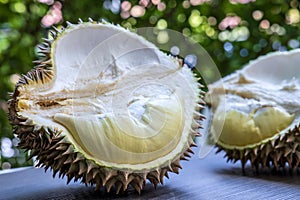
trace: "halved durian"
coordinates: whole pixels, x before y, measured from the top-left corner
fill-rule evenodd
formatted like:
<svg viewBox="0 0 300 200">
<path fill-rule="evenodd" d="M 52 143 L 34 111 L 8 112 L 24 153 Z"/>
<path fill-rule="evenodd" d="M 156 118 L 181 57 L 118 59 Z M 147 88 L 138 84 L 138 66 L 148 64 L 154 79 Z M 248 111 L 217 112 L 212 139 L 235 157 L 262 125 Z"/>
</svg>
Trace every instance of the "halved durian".
<svg viewBox="0 0 300 200">
<path fill-rule="evenodd" d="M 39 47 L 44 56 L 41 60 L 37 61 L 38 65 L 20 79 L 10 101 L 9 117 L 14 127 L 14 132 L 20 139 L 19 147 L 31 151 L 31 156 L 36 156 L 38 162 L 37 166 L 53 169 L 53 176 L 59 172 L 59 177 L 67 175 L 68 183 L 73 179 L 81 181 L 87 185 L 96 185 L 96 190 L 105 186 L 108 192 L 114 185 L 116 193 L 127 189 L 129 185 L 133 186 L 139 193 L 147 179 L 156 187 L 158 183 L 163 183 L 163 176 L 168 177 L 168 171 L 177 173 L 181 167 L 180 160 L 186 160 L 192 152 L 191 147 L 195 146 L 194 137 L 199 136 L 198 130 L 200 126 L 199 122 L 203 117 L 199 112 L 202 107 L 202 92 L 199 84 L 192 71 L 187 67 L 181 65 L 179 60 L 165 54 L 154 45 L 136 34 L 117 26 L 108 23 L 84 22 L 80 20 L 79 24 L 74 25 L 69 23 L 65 29 L 56 29 L 51 31 L 52 37 L 48 39 Z"/>
<path fill-rule="evenodd" d="M 267 167 L 284 168 L 287 164 L 291 168 L 299 167 L 300 157 L 300 51 L 298 50 L 287 52 L 281 52 L 271 53 L 256 60 L 251 62 L 242 69 L 210 85 L 206 98 L 207 103 L 211 93 L 216 95 L 220 89 L 225 89 L 225 94 L 220 94 L 218 98 L 211 101 L 212 113 L 210 132 L 212 138 L 218 148 L 218 152 L 225 150 L 227 161 L 241 161 L 243 170 L 247 160 L 251 162 L 252 167 L 258 170 L 260 166 L 263 170 Z M 221 134 L 218 130 L 222 129 Z"/>
</svg>

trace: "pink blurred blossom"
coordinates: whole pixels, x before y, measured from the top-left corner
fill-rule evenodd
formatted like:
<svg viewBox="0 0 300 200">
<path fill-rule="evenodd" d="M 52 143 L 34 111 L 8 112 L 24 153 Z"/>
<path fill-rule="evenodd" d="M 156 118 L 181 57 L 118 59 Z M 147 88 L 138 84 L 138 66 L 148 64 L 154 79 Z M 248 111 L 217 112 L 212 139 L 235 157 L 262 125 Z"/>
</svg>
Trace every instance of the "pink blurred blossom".
<svg viewBox="0 0 300 200">
<path fill-rule="evenodd" d="M 206 2 L 210 2 L 212 0 L 190 0 L 190 4 L 194 6 L 196 6 L 202 4 Z"/>
<path fill-rule="evenodd" d="M 219 29 L 222 30 L 224 30 L 229 27 L 232 29 L 239 25 L 240 21 L 241 23 L 241 18 L 237 16 L 227 16 L 227 17 L 223 19 L 219 25 Z"/>
<path fill-rule="evenodd" d="M 166 8 L 166 4 L 162 2 L 161 2 L 157 5 L 157 9 L 160 11 L 164 11 Z"/>
<path fill-rule="evenodd" d="M 270 26 L 270 22 L 269 21 L 265 19 L 266 20 L 263 20 L 261 21 L 259 26 L 263 29 L 268 29 Z"/>
<path fill-rule="evenodd" d="M 46 27 L 49 27 L 60 22 L 62 19 L 62 13 L 61 8 L 62 10 L 62 4 L 59 2 L 55 2 L 51 7 L 47 14 L 42 18 L 42 25 Z"/>
<path fill-rule="evenodd" d="M 126 12 L 130 10 L 131 6 L 131 3 L 129 1 L 125 1 L 123 2 L 122 2 L 121 6 L 121 10 Z"/>
<path fill-rule="evenodd" d="M 154 5 L 158 5 L 161 1 L 162 0 L 152 0 L 152 2 Z"/>
<path fill-rule="evenodd" d="M 130 17 L 130 13 L 127 11 L 122 11 L 121 14 L 120 14 L 123 19 L 126 19 Z"/>
<path fill-rule="evenodd" d="M 146 7 L 149 5 L 150 1 L 151 0 L 140 0 L 139 3 L 141 6 Z"/>
</svg>

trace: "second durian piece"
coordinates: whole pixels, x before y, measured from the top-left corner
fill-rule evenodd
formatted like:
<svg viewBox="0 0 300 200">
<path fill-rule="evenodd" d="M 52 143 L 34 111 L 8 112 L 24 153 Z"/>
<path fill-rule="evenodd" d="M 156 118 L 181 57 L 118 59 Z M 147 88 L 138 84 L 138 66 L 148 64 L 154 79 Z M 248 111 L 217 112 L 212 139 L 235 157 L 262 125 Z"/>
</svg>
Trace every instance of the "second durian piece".
<svg viewBox="0 0 300 200">
<path fill-rule="evenodd" d="M 251 62 L 241 70 L 236 72 L 209 86 L 209 91 L 206 97 L 207 102 L 211 104 L 212 112 L 210 134 L 218 149 L 218 152 L 224 151 L 228 161 L 236 162 L 240 160 L 243 170 L 246 163 L 250 162 L 252 167 L 257 170 L 261 167 L 263 170 L 267 167 L 278 169 L 288 167 L 291 169 L 300 167 L 300 64 L 300 50 L 295 50 L 288 52 L 278 52 L 263 56 Z M 211 101 L 210 97 L 212 93 L 219 94 L 218 98 Z"/>
</svg>

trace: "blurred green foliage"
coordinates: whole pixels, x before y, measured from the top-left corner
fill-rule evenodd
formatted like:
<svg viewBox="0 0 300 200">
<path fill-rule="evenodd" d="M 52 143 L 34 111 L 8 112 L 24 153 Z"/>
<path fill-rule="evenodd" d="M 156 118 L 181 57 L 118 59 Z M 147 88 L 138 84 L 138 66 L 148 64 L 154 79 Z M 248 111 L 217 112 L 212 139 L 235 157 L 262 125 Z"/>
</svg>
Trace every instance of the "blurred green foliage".
<svg viewBox="0 0 300 200">
<path fill-rule="evenodd" d="M 36 45 L 41 42 L 41 38 L 47 36 L 50 24 L 59 26 L 66 21 L 76 23 L 79 17 L 85 21 L 90 17 L 96 20 L 106 19 L 108 21 L 130 29 L 137 27 L 157 27 L 158 31 L 166 28 L 181 32 L 201 44 L 208 52 L 215 62 L 223 76 L 230 73 L 239 68 L 250 60 L 272 51 L 283 51 L 299 47 L 300 33 L 299 27 L 300 23 L 299 2 L 294 0 L 186 0 L 182 1 L 176 0 L 134 0 L 130 1 L 108 0 L 103 1 L 87 0 L 66 0 L 62 1 L 46 0 L 0 0 L 0 145 L 0 169 L 28 165 L 32 164 L 32 161 L 26 162 L 24 153 L 17 149 L 17 140 L 14 136 L 6 115 L 7 109 L 8 92 L 12 92 L 19 75 L 28 72 L 33 66 L 32 61 L 38 58 Z"/>
</svg>

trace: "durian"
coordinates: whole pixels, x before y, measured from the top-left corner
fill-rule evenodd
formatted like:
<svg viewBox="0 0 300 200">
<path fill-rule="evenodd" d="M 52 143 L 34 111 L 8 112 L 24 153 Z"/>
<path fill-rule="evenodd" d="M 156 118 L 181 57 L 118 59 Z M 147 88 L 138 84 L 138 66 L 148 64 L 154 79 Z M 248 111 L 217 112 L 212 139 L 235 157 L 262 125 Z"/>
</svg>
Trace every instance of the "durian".
<svg viewBox="0 0 300 200">
<path fill-rule="evenodd" d="M 252 168 L 256 171 L 260 169 L 264 170 L 268 168 L 277 170 L 287 168 L 292 169 L 300 167 L 300 65 L 300 50 L 294 50 L 287 52 L 274 52 L 250 62 L 240 70 L 208 86 L 209 90 L 204 99 L 210 104 L 211 116 L 210 138 L 216 145 L 218 149 L 217 152 L 224 151 L 228 161 L 234 162 L 241 161 L 243 171 L 247 162 L 251 163 Z M 213 93 L 218 98 L 212 99 L 210 98 Z"/>
<path fill-rule="evenodd" d="M 20 139 L 19 147 L 30 151 L 32 157 L 36 156 L 37 166 L 53 170 L 53 177 L 58 173 L 60 178 L 66 175 L 68 184 L 72 179 L 88 185 L 94 185 L 96 189 L 106 188 L 108 192 L 113 188 L 116 193 L 126 190 L 130 186 L 140 193 L 143 186 L 148 179 L 155 187 L 171 172 L 177 173 L 181 167 L 180 160 L 187 160 L 192 152 L 191 147 L 196 146 L 194 138 L 199 135 L 200 122 L 203 117 L 199 112 L 203 107 L 202 92 L 201 87 L 191 69 L 184 65 L 180 59 L 168 55 L 159 50 L 156 46 L 137 34 L 106 22 L 96 22 L 92 20 L 83 23 L 80 19 L 78 24 L 67 23 L 67 28 L 55 28 L 50 31 L 50 35 L 39 47 L 42 58 L 36 61 L 36 66 L 19 80 L 9 102 L 9 118 L 14 128 L 14 132 Z"/>
</svg>

